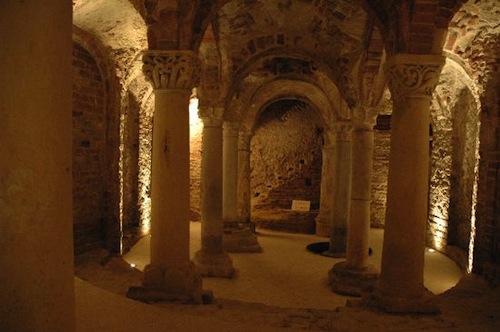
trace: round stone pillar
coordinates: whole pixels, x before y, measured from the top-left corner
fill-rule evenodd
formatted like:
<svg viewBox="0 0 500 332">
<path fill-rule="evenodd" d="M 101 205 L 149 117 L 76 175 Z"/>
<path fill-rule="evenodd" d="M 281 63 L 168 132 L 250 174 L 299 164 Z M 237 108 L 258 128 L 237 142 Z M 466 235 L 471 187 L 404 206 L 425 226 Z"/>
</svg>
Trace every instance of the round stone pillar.
<svg viewBox="0 0 500 332">
<path fill-rule="evenodd" d="M 439 74 L 444 62 L 444 57 L 440 55 L 421 55 L 397 54 L 388 60 L 386 67 L 388 82 L 393 101 L 393 112 L 391 122 L 391 142 L 386 216 L 383 251 L 380 278 L 377 293 L 378 301 L 387 311 L 404 312 L 435 312 L 438 308 L 425 301 L 426 295 L 423 283 L 425 240 L 427 216 L 429 167 L 429 118 L 431 95 L 438 81 Z"/>
<path fill-rule="evenodd" d="M 354 111 L 354 126 L 352 136 L 352 183 L 350 219 L 348 225 L 346 255 L 346 260 L 334 265 L 329 274 L 332 290 L 341 294 L 356 296 L 360 296 L 362 291 L 374 288 L 378 275 L 378 271 L 374 266 L 368 263 L 371 191 L 371 180 L 373 161 L 373 148 L 374 142 L 373 127 L 375 123 L 376 115 L 375 110 L 370 108 L 359 108 Z"/>
<path fill-rule="evenodd" d="M 153 122 L 151 205 L 151 262 L 145 269 L 142 287 L 131 287 L 127 295 L 132 298 L 148 301 L 155 300 L 185 300 L 202 303 L 202 280 L 194 263 L 190 261 L 189 244 L 189 197 L 190 193 L 189 176 L 189 102 L 193 80 L 198 71 L 196 54 L 190 51 L 148 51 L 143 56 L 143 70 L 147 78 L 153 85 L 155 96 L 155 108 Z"/>
<path fill-rule="evenodd" d="M 0 274 L 0 331 L 75 331 L 75 312 L 72 223 L 72 43 L 71 2 L 63 0 L 46 2 L 2 1 L 0 8 L 1 53 L 0 60 L 0 248 L 1 269 Z"/>
<path fill-rule="evenodd" d="M 319 212 L 316 218 L 316 235 L 318 236 L 329 237 L 331 232 L 331 226 L 333 203 L 332 197 L 333 195 L 333 172 L 334 155 L 335 149 L 333 145 L 331 129 L 324 133 L 324 145 L 322 149 L 322 165 L 321 182 L 320 203 Z"/>
<path fill-rule="evenodd" d="M 200 116 L 203 122 L 202 145 L 201 178 L 201 249 L 196 254 L 194 259 L 198 267 L 200 274 L 204 276 L 223 277 L 233 277 L 234 271 L 231 258 L 223 249 L 222 190 L 222 121 L 221 117 L 223 112 L 222 108 L 209 107 L 206 109 L 200 109 Z"/>
<path fill-rule="evenodd" d="M 223 127 L 223 204 L 223 222 L 229 224 L 233 224 L 237 222 L 238 213 L 237 212 L 237 196 L 238 174 L 238 124 L 234 122 L 229 122 L 225 121 Z"/>
<path fill-rule="evenodd" d="M 238 199 L 238 222 L 249 224 L 251 221 L 251 196 L 250 173 L 250 144 L 252 135 L 250 132 L 242 131 L 239 133 L 238 152 L 238 185 L 237 189 Z"/>
<path fill-rule="evenodd" d="M 255 234 L 255 228 L 251 220 L 251 206 L 250 168 L 250 143 L 252 135 L 250 132 L 244 131 L 239 133 L 237 149 L 237 214 L 236 223 L 226 223 L 224 230 L 224 249 L 228 252 L 234 253 L 239 252 L 261 252 L 262 250 Z"/>
<path fill-rule="evenodd" d="M 346 252 L 347 232 L 347 227 L 350 213 L 351 191 L 351 147 L 352 143 L 351 138 L 351 123 L 347 122 L 340 122 L 335 125 L 334 160 L 332 169 L 333 179 L 333 194 L 331 198 L 332 202 L 331 223 L 331 230 L 329 250 L 322 255 L 336 257 L 345 257 Z"/>
</svg>

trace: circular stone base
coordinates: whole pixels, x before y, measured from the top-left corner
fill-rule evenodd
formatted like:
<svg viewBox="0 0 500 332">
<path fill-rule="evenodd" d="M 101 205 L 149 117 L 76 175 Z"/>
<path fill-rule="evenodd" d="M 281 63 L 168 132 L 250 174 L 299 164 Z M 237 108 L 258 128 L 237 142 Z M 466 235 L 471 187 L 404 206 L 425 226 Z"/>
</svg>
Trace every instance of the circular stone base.
<svg viewBox="0 0 500 332">
<path fill-rule="evenodd" d="M 232 264 L 232 260 L 227 253 L 223 252 L 219 253 L 210 253 L 199 251 L 195 255 L 194 260 L 197 266 L 199 274 L 206 277 L 215 277 L 232 278 L 234 274 L 235 270 Z"/>
<path fill-rule="evenodd" d="M 235 228 L 225 228 L 223 236 L 223 247 L 226 252 L 235 253 L 255 253 L 262 252 L 262 249 L 258 242 L 257 237 L 250 227 L 241 229 Z"/>
<path fill-rule="evenodd" d="M 366 292 L 372 291 L 378 279 L 378 271 L 373 265 L 369 265 L 363 269 L 357 270 L 348 267 L 344 261 L 334 265 L 329 272 L 329 283 L 333 292 L 344 295 L 353 296 L 360 296 Z"/>
</svg>

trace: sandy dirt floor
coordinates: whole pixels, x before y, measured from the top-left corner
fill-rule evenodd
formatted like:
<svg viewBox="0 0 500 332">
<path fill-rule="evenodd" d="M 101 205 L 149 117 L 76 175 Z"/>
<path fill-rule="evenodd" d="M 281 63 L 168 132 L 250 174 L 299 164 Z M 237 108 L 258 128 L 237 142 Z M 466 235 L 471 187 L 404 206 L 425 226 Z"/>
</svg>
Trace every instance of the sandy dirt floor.
<svg viewBox="0 0 500 332">
<path fill-rule="evenodd" d="M 426 253 L 426 267 L 424 273 L 426 287 L 438 295 L 434 298 L 442 313 L 436 315 L 390 315 L 371 308 L 344 306 L 349 297 L 341 296 L 331 292 L 327 284 L 327 272 L 337 260 L 310 253 L 305 248 L 307 244 L 327 240 L 310 235 L 281 233 L 258 229 L 258 238 L 264 252 L 249 254 L 231 254 L 237 273 L 234 279 L 204 278 L 202 288 L 214 291 L 215 303 L 207 305 L 189 305 L 177 303 L 166 303 L 146 304 L 128 299 L 124 295 L 130 285 L 140 285 L 142 267 L 148 262 L 149 238 L 143 238 L 124 258 L 110 256 L 104 251 L 96 251 L 77 257 L 75 287 L 77 299 L 77 330 L 84 331 L 270 331 L 275 329 L 333 331 L 500 331 L 500 291 L 473 275 L 466 276 L 456 285 L 462 274 L 454 263 L 443 255 Z M 369 258 L 375 266 L 379 266 L 383 230 L 371 230 L 371 245 L 374 254 Z M 191 255 L 199 249 L 199 223 L 191 223 Z"/>
</svg>

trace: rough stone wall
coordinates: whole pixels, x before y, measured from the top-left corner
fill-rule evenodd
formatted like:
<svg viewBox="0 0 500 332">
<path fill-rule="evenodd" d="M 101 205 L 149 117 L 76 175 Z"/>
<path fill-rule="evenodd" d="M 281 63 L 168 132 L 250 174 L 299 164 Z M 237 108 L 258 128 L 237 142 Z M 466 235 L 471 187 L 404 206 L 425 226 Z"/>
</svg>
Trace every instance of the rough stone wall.
<svg viewBox="0 0 500 332">
<path fill-rule="evenodd" d="M 149 232 L 151 219 L 151 200 L 150 196 L 151 192 L 151 180 L 152 134 L 153 123 L 154 101 L 154 96 L 150 90 L 149 93 L 143 96 L 142 107 L 138 120 L 139 132 L 138 148 L 139 152 L 138 167 L 138 197 L 140 226 L 145 233 Z"/>
<path fill-rule="evenodd" d="M 139 182 L 139 121 L 140 105 L 133 94 L 129 91 L 124 99 L 120 124 L 122 136 L 122 165 L 121 169 L 122 183 L 122 219 L 123 247 L 127 250 L 131 242 L 133 242 L 139 226 Z"/>
<path fill-rule="evenodd" d="M 432 131 L 430 151 L 430 169 L 429 192 L 429 224 L 427 230 L 427 244 L 438 250 L 442 250 L 447 247 L 448 239 L 448 231 L 450 200 L 450 187 L 452 143 L 451 141 L 452 131 L 452 121 L 450 113 L 442 110 L 442 106 L 435 101 L 431 109 L 432 125 Z"/>
<path fill-rule="evenodd" d="M 199 221 L 201 218 L 200 210 L 201 202 L 201 162 L 202 140 L 202 123 L 195 112 L 190 112 L 190 221 Z M 194 107 L 198 107 L 196 101 Z M 193 98 L 191 102 L 193 104 Z"/>
<path fill-rule="evenodd" d="M 477 206 L 475 219 L 474 264 L 474 271 L 488 275 L 493 279 L 500 280 L 500 269 L 499 265 L 500 249 L 500 231 L 498 213 L 499 198 L 498 183 L 499 179 L 497 175 L 500 162 L 500 152 L 498 78 L 498 57 L 500 53 L 498 16 L 500 12 L 500 7 L 498 1 L 492 0 L 484 0 L 480 1 L 469 1 L 462 6 L 461 10 L 457 12 L 449 28 L 448 38 L 444 48 L 458 57 L 465 63 L 479 89 L 479 95 L 481 107 L 480 114 L 481 125 L 479 134 L 480 140 L 478 179 L 477 190 Z"/>
<path fill-rule="evenodd" d="M 499 180 L 498 176 L 500 165 L 500 120 L 498 84 L 498 56 L 500 49 L 497 37 L 497 41 L 491 40 L 485 41 L 485 49 L 484 60 L 488 69 L 485 73 L 484 91 L 481 96 L 482 111 L 481 109 L 480 156 L 476 222 L 476 236 L 474 252 L 474 266 L 477 272 L 484 273 L 488 278 L 500 281 L 500 221 L 499 214 L 500 202 Z"/>
<path fill-rule="evenodd" d="M 385 115 L 378 117 L 374 132 L 373 172 L 372 174 L 371 193 L 371 226 L 381 228 L 385 226 L 385 217 L 387 193 L 388 169 L 389 165 L 390 145 L 391 132 L 390 131 L 390 116 Z"/>
<path fill-rule="evenodd" d="M 431 116 L 433 128 L 433 135 L 431 150 L 429 205 L 429 222 L 427 244 L 439 250 L 455 256 L 456 260 L 464 269 L 467 265 L 466 258 L 469 248 L 471 229 L 471 220 L 473 213 L 473 194 L 476 177 L 475 173 L 478 132 L 478 101 L 474 84 L 463 68 L 453 60 L 448 60 L 441 73 L 439 83 L 434 94 L 431 109 Z"/>
<path fill-rule="evenodd" d="M 316 211 L 319 207 L 321 176 L 321 160 L 322 132 L 318 124 L 314 111 L 304 104 L 293 101 L 282 101 L 271 105 L 260 115 L 251 144 L 251 174 L 252 206 L 254 211 L 267 210 L 291 209 L 292 200 L 311 200 L 311 209 Z M 314 223 L 314 216 L 310 216 L 311 222 Z"/>
<path fill-rule="evenodd" d="M 476 110 L 464 91 L 458 97 L 458 101 L 452 111 L 453 121 L 452 146 L 452 157 L 450 187 L 450 207 L 449 230 L 448 241 L 450 245 L 455 245 L 464 250 L 468 251 L 469 247 L 471 227 L 472 205 L 472 201 L 473 189 L 475 178 L 474 170 L 476 162 L 475 153 L 478 130 L 477 125 Z"/>
<path fill-rule="evenodd" d="M 91 55 L 77 43 L 73 43 L 73 193 L 74 245 L 75 253 L 80 253 L 93 248 L 101 247 L 104 243 L 104 235 L 107 215 L 106 176 L 106 116 L 104 84 L 99 69 Z"/>
</svg>

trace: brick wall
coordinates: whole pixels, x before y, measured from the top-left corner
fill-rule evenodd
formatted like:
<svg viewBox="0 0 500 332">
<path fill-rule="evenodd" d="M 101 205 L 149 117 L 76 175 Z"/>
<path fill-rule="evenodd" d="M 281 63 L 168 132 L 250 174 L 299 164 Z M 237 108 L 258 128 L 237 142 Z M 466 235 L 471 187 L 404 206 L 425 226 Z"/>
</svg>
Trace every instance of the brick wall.
<svg viewBox="0 0 500 332">
<path fill-rule="evenodd" d="M 100 71 L 91 55 L 77 43 L 73 43 L 73 191 L 74 245 L 75 253 L 80 253 L 103 245 L 106 223 L 106 212 L 107 208 L 105 179 L 107 175 L 105 171 L 106 159 L 106 126 L 104 86 Z"/>
</svg>

